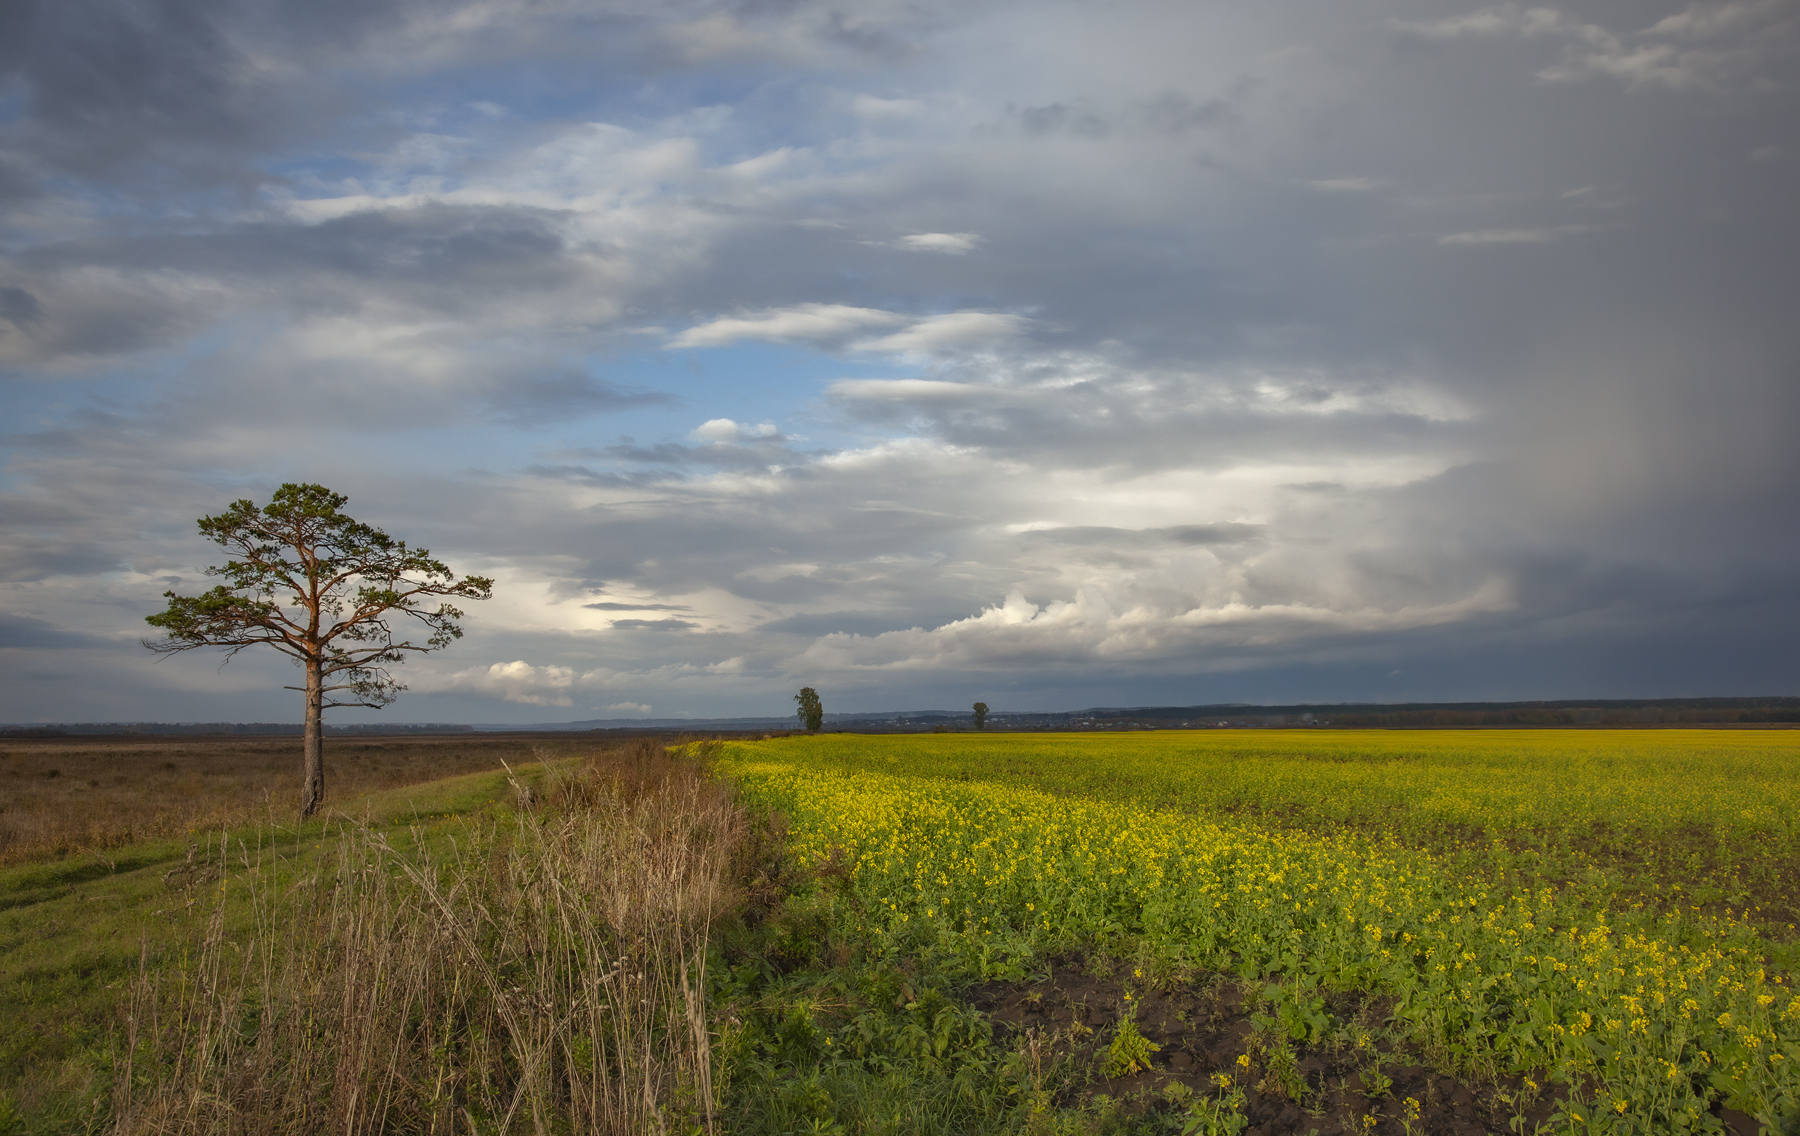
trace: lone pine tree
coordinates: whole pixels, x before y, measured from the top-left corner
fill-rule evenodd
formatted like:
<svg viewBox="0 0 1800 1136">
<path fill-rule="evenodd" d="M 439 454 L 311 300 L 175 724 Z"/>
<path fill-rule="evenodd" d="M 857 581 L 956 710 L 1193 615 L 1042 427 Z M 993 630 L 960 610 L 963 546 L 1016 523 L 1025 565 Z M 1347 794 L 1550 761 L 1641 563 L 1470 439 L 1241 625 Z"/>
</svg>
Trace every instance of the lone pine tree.
<svg viewBox="0 0 1800 1136">
<path fill-rule="evenodd" d="M 378 708 L 390 704 L 404 688 L 386 669 L 411 655 L 439 650 L 462 636 L 462 611 L 437 597 L 482 600 L 491 598 L 492 580 L 476 576 L 456 577 L 441 561 L 339 511 L 348 498 L 317 484 L 286 483 L 265 507 L 241 498 L 220 514 L 199 518 L 199 531 L 233 555 L 224 566 L 208 567 L 207 574 L 227 581 L 196 597 L 164 592 L 169 607 L 145 620 L 166 633 L 142 645 L 162 655 L 208 647 L 226 648 L 228 659 L 249 646 L 268 646 L 290 657 L 304 672 L 305 699 L 301 815 L 311 816 L 323 799 L 322 714 L 325 708 L 351 706 Z M 410 629 L 424 636 L 417 641 L 403 633 Z"/>
</svg>

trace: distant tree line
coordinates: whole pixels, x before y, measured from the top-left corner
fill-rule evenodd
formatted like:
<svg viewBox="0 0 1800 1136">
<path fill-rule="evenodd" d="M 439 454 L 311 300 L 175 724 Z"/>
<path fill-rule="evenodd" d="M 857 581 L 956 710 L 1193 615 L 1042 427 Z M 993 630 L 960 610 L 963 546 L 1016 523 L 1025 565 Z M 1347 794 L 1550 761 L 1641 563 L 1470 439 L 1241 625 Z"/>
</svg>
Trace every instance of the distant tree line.
<svg viewBox="0 0 1800 1136">
<path fill-rule="evenodd" d="M 1800 698 L 1769 696 L 1640 700 L 1546 701 L 1505 703 L 1311 704 L 1274 706 L 1216 705 L 1176 707 L 1101 708 L 1068 716 L 1101 724 L 1136 723 L 1161 726 L 1185 720 L 1197 726 L 1227 721 L 1235 724 L 1265 726 L 1325 725 L 1351 727 L 1407 727 L 1506 726 L 1543 727 L 1762 724 L 1800 723 Z"/>
<path fill-rule="evenodd" d="M 1745 709 L 1587 709 L 1479 711 L 1403 711 L 1388 713 L 1359 712 L 1328 715 L 1331 726 L 1561 726 L 1601 725 L 1606 726 L 1705 724 L 1755 724 L 1800 723 L 1800 709 L 1765 708 Z"/>
</svg>

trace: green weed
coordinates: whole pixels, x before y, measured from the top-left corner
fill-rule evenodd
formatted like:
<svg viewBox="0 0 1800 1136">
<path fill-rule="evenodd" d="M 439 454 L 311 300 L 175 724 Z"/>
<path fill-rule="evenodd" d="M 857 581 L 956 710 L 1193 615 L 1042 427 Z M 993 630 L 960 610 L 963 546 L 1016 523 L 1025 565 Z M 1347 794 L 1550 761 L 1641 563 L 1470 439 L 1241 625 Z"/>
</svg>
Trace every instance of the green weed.
<svg viewBox="0 0 1800 1136">
<path fill-rule="evenodd" d="M 1249 1119 L 1242 1112 L 1246 1096 L 1229 1075 L 1216 1072 L 1212 1078 L 1215 1094 L 1198 1099 L 1188 1105 L 1180 1130 L 1181 1136 L 1236 1136 L 1249 1126 Z"/>
<path fill-rule="evenodd" d="M 1115 1035 L 1109 1045 L 1102 1068 L 1105 1075 L 1113 1078 L 1129 1076 L 1151 1067 L 1151 1055 L 1160 1050 L 1160 1046 L 1151 1042 L 1139 1032 L 1136 1022 L 1136 1002 L 1132 995 L 1127 992 L 1125 1010 L 1117 1027 Z"/>
</svg>

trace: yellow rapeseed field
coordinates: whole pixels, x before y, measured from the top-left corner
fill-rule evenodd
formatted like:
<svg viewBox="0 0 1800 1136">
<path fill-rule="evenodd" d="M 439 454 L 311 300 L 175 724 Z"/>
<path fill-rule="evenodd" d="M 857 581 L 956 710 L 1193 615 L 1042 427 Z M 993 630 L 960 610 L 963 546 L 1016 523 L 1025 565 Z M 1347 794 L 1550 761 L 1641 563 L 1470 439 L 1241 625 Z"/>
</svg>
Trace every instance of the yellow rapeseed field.
<svg viewBox="0 0 1800 1136">
<path fill-rule="evenodd" d="M 1441 1060 L 1473 1072 L 1511 1071 L 1576 1087 L 1584 1124 L 1598 1131 L 1697 1131 L 1715 1099 L 1765 1118 L 1800 1113 L 1800 998 L 1770 961 L 1771 932 L 1739 912 L 1688 902 L 1678 877 L 1651 903 L 1618 870 L 1560 884 L 1518 869 L 1539 846 L 1578 850 L 1584 839 L 1693 845 L 1708 872 L 1741 868 L 1776 888 L 1786 882 L 1800 801 L 1800 733 L 1700 731 L 1199 731 L 1112 735 L 829 736 L 728 744 L 721 765 L 751 797 L 785 811 L 802 854 L 845 850 L 866 933 L 908 949 L 930 944 L 991 968 L 1074 942 L 1112 941 L 1252 978 L 1390 994 L 1406 1031 Z"/>
</svg>

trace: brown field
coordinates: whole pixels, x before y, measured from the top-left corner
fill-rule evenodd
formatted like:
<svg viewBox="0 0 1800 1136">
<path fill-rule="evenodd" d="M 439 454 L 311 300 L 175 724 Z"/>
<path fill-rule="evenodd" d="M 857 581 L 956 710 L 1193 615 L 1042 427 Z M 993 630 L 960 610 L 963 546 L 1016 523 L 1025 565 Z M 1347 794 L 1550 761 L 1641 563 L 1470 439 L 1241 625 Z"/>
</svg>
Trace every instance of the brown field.
<svg viewBox="0 0 1800 1136">
<path fill-rule="evenodd" d="M 264 817 L 291 819 L 298 804 L 301 739 L 297 736 L 111 736 L 0 740 L 0 864 L 112 848 L 136 841 L 233 826 Z M 570 757 L 594 749 L 593 735 L 573 733 L 500 733 L 326 738 L 326 809 L 367 793 L 529 762 Z"/>
</svg>

